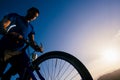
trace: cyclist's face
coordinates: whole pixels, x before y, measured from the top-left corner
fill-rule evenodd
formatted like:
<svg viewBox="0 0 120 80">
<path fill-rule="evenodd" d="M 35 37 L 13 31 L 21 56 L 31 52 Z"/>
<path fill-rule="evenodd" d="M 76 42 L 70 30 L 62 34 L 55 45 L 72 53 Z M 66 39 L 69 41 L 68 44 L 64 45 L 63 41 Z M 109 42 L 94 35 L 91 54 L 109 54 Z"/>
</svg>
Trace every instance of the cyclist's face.
<svg viewBox="0 0 120 80">
<path fill-rule="evenodd" d="M 36 13 L 33 15 L 32 13 L 31 17 L 30 21 L 31 21 L 35 20 L 38 16 L 40 14 Z"/>
<path fill-rule="evenodd" d="M 35 12 L 29 12 L 27 15 L 27 19 L 28 21 L 32 21 L 36 19 L 38 17 L 39 13 Z"/>
</svg>

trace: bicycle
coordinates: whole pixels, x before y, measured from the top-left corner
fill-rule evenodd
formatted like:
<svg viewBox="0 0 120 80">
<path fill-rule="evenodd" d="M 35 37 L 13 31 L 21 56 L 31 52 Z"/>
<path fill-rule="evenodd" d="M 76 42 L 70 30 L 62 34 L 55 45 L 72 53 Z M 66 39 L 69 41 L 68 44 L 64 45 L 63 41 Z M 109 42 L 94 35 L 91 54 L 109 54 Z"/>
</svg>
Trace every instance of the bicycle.
<svg viewBox="0 0 120 80">
<path fill-rule="evenodd" d="M 30 80 L 31 77 L 32 79 L 33 80 L 93 80 L 93 79 L 87 68 L 85 67 L 83 63 L 78 60 L 77 58 L 70 54 L 62 51 L 52 51 L 45 53 L 40 56 L 35 60 L 31 62 L 28 63 L 30 64 L 28 68 L 27 66 L 24 74 L 27 74 L 21 79 L 26 80 Z M 25 41 L 27 45 L 26 45 L 24 49 L 27 49 L 28 46 L 30 46 L 30 43 L 27 41 Z"/>
</svg>

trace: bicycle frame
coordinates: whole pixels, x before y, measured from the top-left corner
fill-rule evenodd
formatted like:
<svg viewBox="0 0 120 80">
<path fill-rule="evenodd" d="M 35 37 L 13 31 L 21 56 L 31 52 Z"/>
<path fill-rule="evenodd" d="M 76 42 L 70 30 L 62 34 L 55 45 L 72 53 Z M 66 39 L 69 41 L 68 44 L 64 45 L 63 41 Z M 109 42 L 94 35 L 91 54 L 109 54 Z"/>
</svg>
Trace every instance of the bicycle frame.
<svg viewBox="0 0 120 80">
<path fill-rule="evenodd" d="M 29 61 L 29 66 L 26 67 L 25 74 L 26 74 L 26 71 L 30 76 L 32 78 L 32 80 L 37 80 L 34 74 L 33 74 L 33 71 L 36 71 L 36 72 L 39 78 L 42 80 L 45 80 L 43 77 L 40 73 L 40 72 L 38 71 L 39 69 L 36 69 L 39 68 L 38 66 L 35 65 L 33 65 L 31 61 Z M 25 42 L 27 45 L 23 49 L 23 50 L 26 50 L 28 48 L 28 46 L 30 46 L 30 43 L 27 41 L 25 40 Z M 22 79 L 24 79 L 24 74 L 23 76 Z M 41 44 L 41 45 L 43 45 Z M 36 68 L 36 67 L 38 67 Z M 35 51 L 34 51 L 35 52 Z"/>
<path fill-rule="evenodd" d="M 34 65 L 33 66 L 31 61 L 29 64 L 31 65 L 25 68 L 27 69 L 24 71 L 28 73 L 33 80 L 37 80 L 34 74 L 33 75 L 33 71 L 37 71 L 36 72 L 38 76 L 41 80 L 45 80 L 38 70 L 40 70 L 36 68 L 40 68 L 38 66 Z M 23 77 L 22 79 L 24 79 L 24 74 Z M 26 74 L 27 73 L 25 73 L 25 74 Z"/>
</svg>

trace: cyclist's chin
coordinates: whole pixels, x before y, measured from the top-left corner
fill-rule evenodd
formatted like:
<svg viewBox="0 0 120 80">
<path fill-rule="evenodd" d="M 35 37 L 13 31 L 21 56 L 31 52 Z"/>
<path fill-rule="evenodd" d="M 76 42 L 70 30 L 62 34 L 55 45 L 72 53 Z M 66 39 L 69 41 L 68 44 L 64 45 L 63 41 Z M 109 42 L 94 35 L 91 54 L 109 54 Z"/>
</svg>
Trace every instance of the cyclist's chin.
<svg viewBox="0 0 120 80">
<path fill-rule="evenodd" d="M 35 20 L 36 19 L 31 19 L 29 20 L 30 22 Z"/>
</svg>

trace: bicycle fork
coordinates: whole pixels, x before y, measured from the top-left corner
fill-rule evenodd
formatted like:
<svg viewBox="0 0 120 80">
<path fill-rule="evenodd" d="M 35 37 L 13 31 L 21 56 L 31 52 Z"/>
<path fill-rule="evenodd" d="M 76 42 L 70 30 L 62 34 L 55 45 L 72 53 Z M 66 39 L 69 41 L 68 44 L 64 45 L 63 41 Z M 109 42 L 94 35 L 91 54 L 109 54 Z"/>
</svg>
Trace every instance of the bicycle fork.
<svg viewBox="0 0 120 80">
<path fill-rule="evenodd" d="M 33 72 L 29 67 L 27 70 L 28 71 L 30 76 L 31 76 L 32 80 L 37 80 Z M 35 69 L 36 73 L 41 80 L 46 80 L 44 78 L 39 71 L 41 69 Z"/>
<path fill-rule="evenodd" d="M 37 74 L 41 80 L 45 80 L 38 70 L 35 70 Z"/>
</svg>

